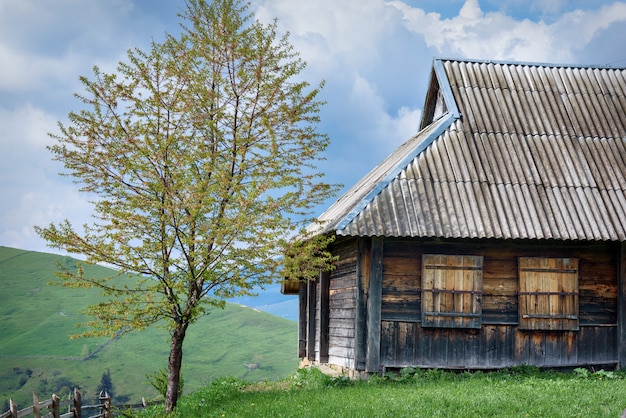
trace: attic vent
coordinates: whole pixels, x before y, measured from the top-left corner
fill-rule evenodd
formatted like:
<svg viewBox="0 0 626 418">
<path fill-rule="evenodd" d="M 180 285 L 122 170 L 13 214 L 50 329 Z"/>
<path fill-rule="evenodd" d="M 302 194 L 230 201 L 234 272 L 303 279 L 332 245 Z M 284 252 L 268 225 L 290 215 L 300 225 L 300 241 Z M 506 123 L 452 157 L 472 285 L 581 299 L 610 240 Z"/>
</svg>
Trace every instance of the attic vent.
<svg viewBox="0 0 626 418">
<path fill-rule="evenodd" d="M 437 120 L 438 119 L 444 114 L 448 111 L 448 110 L 442 93 L 440 89 L 437 93 L 437 97 L 434 110 L 433 117 L 433 121 Z"/>
</svg>

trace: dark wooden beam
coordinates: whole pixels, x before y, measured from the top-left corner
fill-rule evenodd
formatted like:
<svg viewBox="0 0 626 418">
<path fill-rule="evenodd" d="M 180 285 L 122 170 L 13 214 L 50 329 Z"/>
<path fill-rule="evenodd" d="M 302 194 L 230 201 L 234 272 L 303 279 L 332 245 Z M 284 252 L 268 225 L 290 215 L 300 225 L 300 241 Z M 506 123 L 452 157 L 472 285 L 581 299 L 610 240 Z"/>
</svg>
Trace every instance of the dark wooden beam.
<svg viewBox="0 0 626 418">
<path fill-rule="evenodd" d="M 380 365 L 381 318 L 382 288 L 383 258 L 383 237 L 372 237 L 370 280 L 367 301 L 367 341 L 366 372 L 375 373 L 379 371 Z"/>
<path fill-rule="evenodd" d="M 307 341 L 307 306 L 308 302 L 307 291 L 307 283 L 302 280 L 299 284 L 299 305 L 298 328 L 298 358 L 304 358 L 308 355 L 306 353 Z"/>
<path fill-rule="evenodd" d="M 320 323 L 320 333 L 319 337 L 320 343 L 320 363 L 327 363 L 329 359 L 329 316 L 330 310 L 329 305 L 330 271 L 324 271 L 320 273 L 320 315 L 319 319 Z"/>
<path fill-rule="evenodd" d="M 621 242 L 618 264 L 617 276 L 618 282 L 618 293 L 617 322 L 618 327 L 617 331 L 618 335 L 617 341 L 618 345 L 618 367 L 622 369 L 626 368 L 626 242 Z"/>
<path fill-rule="evenodd" d="M 371 263 L 371 238 L 367 237 L 357 237 L 357 252 L 356 275 L 357 273 L 356 294 L 355 333 L 355 366 L 356 370 L 364 371 L 366 367 L 367 341 L 367 293 L 369 286 Z"/>
<path fill-rule="evenodd" d="M 307 322 L 308 329 L 307 344 L 307 358 L 310 360 L 315 360 L 316 332 L 316 293 L 317 282 L 312 280 L 307 280 L 307 289 L 308 301 L 307 305 L 308 309 Z"/>
</svg>

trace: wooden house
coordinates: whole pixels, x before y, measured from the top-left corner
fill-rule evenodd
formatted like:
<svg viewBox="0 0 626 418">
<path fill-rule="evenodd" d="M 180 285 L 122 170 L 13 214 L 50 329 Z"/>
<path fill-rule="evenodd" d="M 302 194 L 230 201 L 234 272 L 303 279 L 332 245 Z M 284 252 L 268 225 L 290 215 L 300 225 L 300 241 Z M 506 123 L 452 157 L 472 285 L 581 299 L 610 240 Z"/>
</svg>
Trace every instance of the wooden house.
<svg viewBox="0 0 626 418">
<path fill-rule="evenodd" d="M 319 217 L 323 224 L 315 233 L 337 235 L 331 249 L 338 258 L 333 271 L 320 274 L 319 280 L 308 282 L 285 281 L 283 292 L 299 294 L 299 357 L 355 374 L 407 367 L 462 369 L 502 368 L 524 364 L 545 367 L 626 367 L 626 69 L 503 62 L 435 59 L 433 66 L 419 131 L 341 197 Z"/>
</svg>

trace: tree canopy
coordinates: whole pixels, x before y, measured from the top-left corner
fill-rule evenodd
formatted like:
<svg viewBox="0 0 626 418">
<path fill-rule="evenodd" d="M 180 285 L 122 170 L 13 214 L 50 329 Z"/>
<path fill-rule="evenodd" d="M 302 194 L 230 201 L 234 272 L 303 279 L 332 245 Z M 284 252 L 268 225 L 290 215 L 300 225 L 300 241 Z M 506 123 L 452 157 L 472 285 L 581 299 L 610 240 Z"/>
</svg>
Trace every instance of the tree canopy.
<svg viewBox="0 0 626 418">
<path fill-rule="evenodd" d="M 334 194 L 338 187 L 324 183 L 316 167 L 330 139 L 317 128 L 322 101 L 316 99 L 323 84 L 313 87 L 300 76 L 306 65 L 285 36 L 278 36 L 276 22 L 267 25 L 254 20 L 246 4 L 239 0 L 187 0 L 179 35 L 168 35 L 162 43 L 153 42 L 149 51 L 133 49 L 110 75 L 94 66 L 92 78 L 80 77 L 85 91 L 77 95 L 82 109 L 69 114 L 67 124 L 59 123 L 59 132 L 50 135 L 57 141 L 50 148 L 54 158 L 64 164 L 64 174 L 73 177 L 83 191 L 95 196 L 93 222 L 77 229 L 68 221 L 35 229 L 53 248 L 84 255 L 87 263 L 104 263 L 132 276 L 104 278 L 86 277 L 80 267 L 59 272 L 66 286 L 102 288 L 110 299 L 87 310 L 93 318 L 85 335 L 108 335 L 164 322 L 171 334 L 166 411 L 176 406 L 182 358 L 182 347 L 187 327 L 212 306 L 220 306 L 225 298 L 249 293 L 255 286 L 269 283 L 279 277 L 282 257 L 294 245 L 294 238 L 311 219 L 311 210 Z M 332 260 L 324 250 L 324 238 L 298 246 L 297 257 L 322 269 Z"/>
</svg>

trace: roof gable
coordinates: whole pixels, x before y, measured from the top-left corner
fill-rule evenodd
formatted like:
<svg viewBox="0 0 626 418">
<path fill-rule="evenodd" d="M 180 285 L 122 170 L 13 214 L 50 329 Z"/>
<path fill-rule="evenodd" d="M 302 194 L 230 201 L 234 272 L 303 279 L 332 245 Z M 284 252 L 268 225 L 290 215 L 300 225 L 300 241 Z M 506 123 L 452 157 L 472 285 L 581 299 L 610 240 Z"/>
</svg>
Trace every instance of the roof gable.
<svg viewBox="0 0 626 418">
<path fill-rule="evenodd" d="M 342 235 L 417 236 L 463 238 L 626 240 L 626 69 L 563 66 L 474 61 L 435 60 L 419 133 L 401 146 L 328 209 L 319 219 L 326 222 L 323 232 L 333 230 Z M 437 113 L 437 108 L 447 110 L 442 116 Z"/>
</svg>

